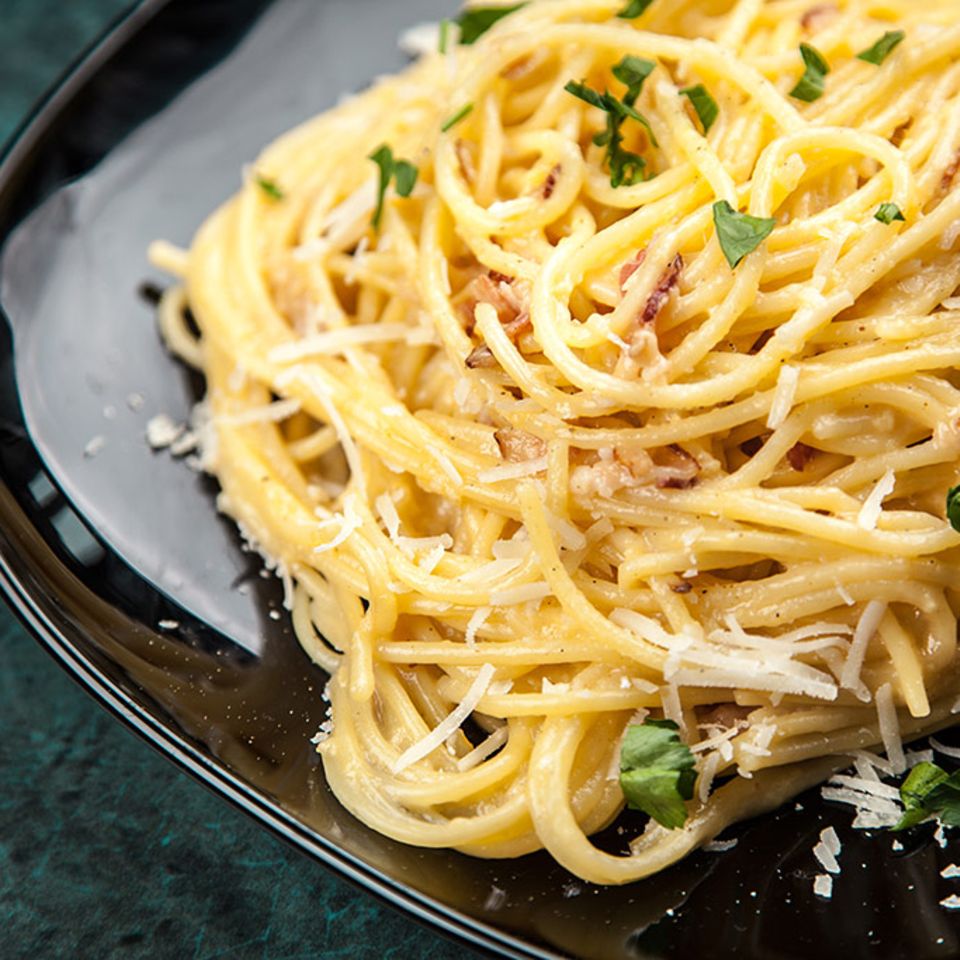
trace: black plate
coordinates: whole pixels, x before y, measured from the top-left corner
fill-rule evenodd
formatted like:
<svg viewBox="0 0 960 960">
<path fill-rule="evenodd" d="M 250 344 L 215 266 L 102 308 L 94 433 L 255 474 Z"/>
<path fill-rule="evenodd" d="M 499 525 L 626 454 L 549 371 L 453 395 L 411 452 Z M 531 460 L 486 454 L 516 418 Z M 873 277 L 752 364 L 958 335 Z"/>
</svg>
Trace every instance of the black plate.
<svg viewBox="0 0 960 960">
<path fill-rule="evenodd" d="M 739 845 L 728 854 L 697 854 L 654 879 L 620 889 L 580 883 L 543 855 L 490 863 L 443 851 L 416 851 L 372 833 L 338 807 L 307 740 L 323 717 L 323 674 L 309 664 L 279 617 L 277 583 L 262 579 L 229 525 L 214 513 L 215 485 L 144 445 L 144 424 L 156 412 L 184 418 L 201 386 L 164 353 L 137 289 L 144 280 L 159 280 L 145 264 L 145 245 L 156 236 L 186 243 L 207 212 L 237 189 L 241 168 L 272 137 L 403 61 L 394 42 L 401 26 L 451 13 L 450 0 L 147 0 L 94 49 L 23 130 L 0 168 L 0 301 L 14 334 L 0 333 L 0 582 L 26 624 L 72 674 L 121 719 L 203 782 L 318 859 L 417 917 L 503 956 L 608 958 L 667 957 L 954 957 L 960 955 L 960 917 L 938 906 L 959 884 L 939 878 L 939 870 L 960 855 L 920 834 L 903 852 L 893 852 L 889 835 L 854 833 L 847 811 L 825 805 L 816 793 L 737 830 Z M 812 846 L 827 824 L 836 826 L 844 844 L 832 903 L 814 899 Z M 635 824 L 601 838 L 605 848 L 620 849 Z M 126 402 L 136 392 L 146 399 L 138 411 Z"/>
</svg>

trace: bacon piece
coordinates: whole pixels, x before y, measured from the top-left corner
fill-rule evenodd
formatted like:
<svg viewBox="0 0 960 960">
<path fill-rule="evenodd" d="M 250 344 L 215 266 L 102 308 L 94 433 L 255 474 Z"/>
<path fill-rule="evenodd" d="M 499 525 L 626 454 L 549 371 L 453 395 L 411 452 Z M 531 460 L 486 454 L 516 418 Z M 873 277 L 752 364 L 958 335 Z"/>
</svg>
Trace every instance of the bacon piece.
<svg viewBox="0 0 960 960">
<path fill-rule="evenodd" d="M 659 458 L 665 462 L 657 463 L 654 468 L 654 474 L 656 478 L 656 486 L 660 489 L 688 489 L 697 483 L 700 471 L 700 466 L 696 459 L 676 444 L 672 444 L 659 453 Z"/>
<path fill-rule="evenodd" d="M 480 303 L 487 303 L 494 307 L 504 331 L 514 344 L 522 335 L 532 330 L 527 304 L 524 297 L 513 281 L 496 272 L 489 272 L 476 277 L 465 289 L 466 298 L 459 308 L 464 319 L 467 332 L 472 334 L 475 308 Z M 490 368 L 497 366 L 494 356 L 484 343 L 472 351 L 465 361 L 467 366 L 472 369 L 485 367 Z"/>
<path fill-rule="evenodd" d="M 801 442 L 797 442 L 786 454 L 786 458 L 793 469 L 799 471 L 803 471 L 806 465 L 812 460 L 816 453 L 815 449 Z"/>
<path fill-rule="evenodd" d="M 957 151 L 949 164 L 944 171 L 940 183 L 940 192 L 945 193 L 950 189 L 960 167 L 960 151 Z"/>
<path fill-rule="evenodd" d="M 652 324 L 656 319 L 674 287 L 678 282 L 683 266 L 683 259 L 679 252 L 665 269 L 645 305 L 640 317 L 640 323 L 647 325 Z"/>
<path fill-rule="evenodd" d="M 757 436 L 745 441 L 739 445 L 740 451 L 746 456 L 751 458 L 757 454 L 763 446 L 765 441 L 763 437 Z"/>
<path fill-rule="evenodd" d="M 548 174 L 541 188 L 542 199 L 547 200 L 552 196 L 556 186 L 559 176 L 562 171 L 562 165 L 556 164 Z"/>
<path fill-rule="evenodd" d="M 629 279 L 639 268 L 644 262 L 646 255 L 646 248 L 639 250 L 633 259 L 624 264 L 621 268 L 619 276 L 619 282 L 621 293 L 625 292 L 626 283 Z"/>
<path fill-rule="evenodd" d="M 822 3 L 809 8 L 802 16 L 800 22 L 802 29 L 809 32 L 814 32 L 819 29 L 838 12 L 838 8 L 834 4 Z"/>
<path fill-rule="evenodd" d="M 503 459 L 510 462 L 523 462 L 537 459 L 545 455 L 547 451 L 546 443 L 540 438 L 523 430 L 512 428 L 502 428 L 495 431 L 494 437 L 500 449 Z"/>
<path fill-rule="evenodd" d="M 742 706 L 732 702 L 702 705 L 695 706 L 695 710 L 699 727 L 717 727 L 723 729 L 728 729 L 738 726 L 748 726 L 748 717 L 758 707 L 754 706 Z"/>
<path fill-rule="evenodd" d="M 686 594 L 691 592 L 693 588 L 692 584 L 685 580 L 671 585 L 672 592 L 679 594 Z"/>
</svg>

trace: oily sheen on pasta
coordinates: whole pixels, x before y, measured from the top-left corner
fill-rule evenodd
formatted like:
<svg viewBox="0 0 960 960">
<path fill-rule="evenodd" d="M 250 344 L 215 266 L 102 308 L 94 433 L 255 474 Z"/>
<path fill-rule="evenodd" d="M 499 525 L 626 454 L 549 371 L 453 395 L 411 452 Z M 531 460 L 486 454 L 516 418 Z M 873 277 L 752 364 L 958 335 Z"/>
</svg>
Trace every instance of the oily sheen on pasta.
<svg viewBox="0 0 960 960">
<path fill-rule="evenodd" d="M 903 741 L 949 724 L 960 689 L 956 660 L 959 538 L 944 514 L 960 451 L 960 188 L 960 6 L 951 0 L 652 0 L 535 0 L 499 20 L 474 43 L 447 45 L 268 145 L 237 195 L 205 222 L 187 256 L 160 249 L 156 258 L 184 276 L 161 306 L 169 344 L 205 372 L 209 392 L 204 461 L 222 485 L 221 505 L 283 576 L 296 633 L 308 655 L 330 673 L 331 716 L 317 740 L 329 784 L 346 807 L 375 830 L 408 843 L 508 858 L 544 847 L 571 872 L 597 883 L 625 883 L 663 869 L 739 820 L 775 806 L 848 764 L 851 751 L 880 746 L 901 770 Z M 697 784 L 681 829 L 651 825 L 617 856 L 590 842 L 624 806 L 617 769 L 624 730 L 646 717 L 674 719 L 696 760 Z M 416 186 L 393 177 L 374 228 L 381 172 L 369 157 L 382 147 L 417 170 Z M 632 56 L 652 65 L 632 106 L 618 66 Z M 731 267 L 730 233 L 772 227 Z M 629 106 L 611 114 L 568 89 L 570 81 Z M 904 36 L 875 63 L 856 54 L 892 31 Z M 697 108 L 698 86 L 715 106 L 715 118 Z M 202 335 L 193 339 L 182 317 L 188 304 Z"/>
</svg>

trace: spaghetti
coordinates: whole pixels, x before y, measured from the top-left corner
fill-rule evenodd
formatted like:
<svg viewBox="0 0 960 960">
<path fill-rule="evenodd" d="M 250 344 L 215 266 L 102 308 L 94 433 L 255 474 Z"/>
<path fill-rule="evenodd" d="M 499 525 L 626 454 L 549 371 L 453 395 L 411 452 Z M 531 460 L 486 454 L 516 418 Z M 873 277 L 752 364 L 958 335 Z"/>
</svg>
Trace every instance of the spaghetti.
<svg viewBox="0 0 960 960">
<path fill-rule="evenodd" d="M 505 858 L 544 848 L 573 873 L 599 883 L 625 883 L 664 868 L 738 820 L 774 807 L 879 744 L 902 769 L 902 741 L 950 724 L 960 688 L 956 667 L 958 535 L 943 514 L 960 453 L 960 249 L 960 10 L 954 0 L 652 0 L 536 0 L 499 19 L 468 45 L 445 28 L 445 52 L 427 52 L 407 70 L 292 131 L 264 150 L 240 192 L 204 224 L 186 257 L 159 247 L 154 259 L 184 277 L 162 303 L 163 329 L 174 351 L 203 369 L 209 390 L 203 459 L 222 485 L 220 506 L 279 569 L 299 642 L 330 675 L 331 720 L 317 744 L 331 788 L 348 809 L 376 830 L 407 843 Z M 618 857 L 590 842 L 625 802 L 617 774 L 624 732 L 643 717 L 672 719 L 696 761 L 697 784 L 682 828 L 651 825 Z M 194 340 L 183 318 L 188 304 L 202 335 Z"/>
</svg>

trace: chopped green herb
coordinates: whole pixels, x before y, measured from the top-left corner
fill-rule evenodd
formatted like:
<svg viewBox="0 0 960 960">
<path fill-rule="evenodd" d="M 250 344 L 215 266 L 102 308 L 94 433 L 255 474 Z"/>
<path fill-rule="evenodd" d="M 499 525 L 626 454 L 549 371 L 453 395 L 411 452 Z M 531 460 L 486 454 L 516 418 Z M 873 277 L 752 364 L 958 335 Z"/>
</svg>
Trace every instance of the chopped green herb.
<svg viewBox="0 0 960 960">
<path fill-rule="evenodd" d="M 805 72 L 797 84 L 790 92 L 790 96 L 806 102 L 814 102 L 824 95 L 825 88 L 824 79 L 830 72 L 830 67 L 822 54 L 813 47 L 805 43 L 801 43 L 800 50 L 805 67 Z"/>
<path fill-rule="evenodd" d="M 679 90 L 682 95 L 687 96 L 691 102 L 703 127 L 705 135 L 709 131 L 719 114 L 718 104 L 703 84 L 699 84 Z"/>
<path fill-rule="evenodd" d="M 473 103 L 468 103 L 461 108 L 446 120 L 441 127 L 441 132 L 447 132 L 471 113 L 474 108 Z"/>
<path fill-rule="evenodd" d="M 871 64 L 880 65 L 905 38 L 905 33 L 901 31 L 888 31 L 870 47 L 857 54 L 857 58 Z"/>
<path fill-rule="evenodd" d="M 772 218 L 759 218 L 735 211 L 727 201 L 719 201 L 713 205 L 713 215 L 719 242 L 723 253 L 731 267 L 735 268 L 747 255 L 755 250 L 770 235 L 776 224 L 776 220 Z"/>
<path fill-rule="evenodd" d="M 418 168 L 407 160 L 395 160 L 392 150 L 387 144 L 383 144 L 367 158 L 376 163 L 380 171 L 377 203 L 372 220 L 372 225 L 378 230 L 382 216 L 386 192 L 392 179 L 395 184 L 397 193 L 402 197 L 408 197 L 416 184 L 418 173 Z"/>
<path fill-rule="evenodd" d="M 448 50 L 450 28 L 452 21 L 445 18 L 440 21 L 439 30 L 438 51 L 442 54 L 446 54 Z"/>
<path fill-rule="evenodd" d="M 255 177 L 255 181 L 259 188 L 271 199 L 277 201 L 283 200 L 286 197 L 284 192 L 275 181 L 262 175 L 258 174 Z"/>
<path fill-rule="evenodd" d="M 875 219 L 884 224 L 889 225 L 895 221 L 903 221 L 906 219 L 897 204 L 890 202 L 886 202 L 881 204 L 875 214 Z"/>
<path fill-rule="evenodd" d="M 473 7 L 463 11 L 455 21 L 460 29 L 460 43 L 464 45 L 472 45 L 498 21 L 526 5 L 526 2 L 513 5 L 489 7 Z"/>
<path fill-rule="evenodd" d="M 904 814 L 893 829 L 899 831 L 916 825 L 934 815 L 946 826 L 960 826 L 960 769 L 949 775 L 934 763 L 922 762 L 914 767 L 901 785 L 900 794 L 905 810 Z"/>
<path fill-rule="evenodd" d="M 647 162 L 639 155 L 622 148 L 623 137 L 621 129 L 626 119 L 631 118 L 641 123 L 646 129 L 654 146 L 658 143 L 648 121 L 630 104 L 621 101 L 608 92 L 599 93 L 582 82 L 570 81 L 565 86 L 566 91 L 606 113 L 606 129 L 595 135 L 592 141 L 597 145 L 607 147 L 606 160 L 611 176 L 611 185 L 615 188 L 625 184 L 632 185 L 644 178 Z"/>
<path fill-rule="evenodd" d="M 684 801 L 692 798 L 696 775 L 694 758 L 687 745 L 680 740 L 677 725 L 669 720 L 649 720 L 629 726 L 621 746 L 620 763 L 620 785 L 629 807 L 643 811 L 668 829 L 678 829 L 686 823 L 687 813 Z"/>
<path fill-rule="evenodd" d="M 633 19 L 639 17 L 652 4 L 653 0 L 629 0 L 626 6 L 617 15 L 618 18 L 625 19 Z"/>
<path fill-rule="evenodd" d="M 948 519 L 954 530 L 960 532 L 960 486 L 956 486 L 948 490 L 946 510 Z"/>
<path fill-rule="evenodd" d="M 397 160 L 395 164 L 394 179 L 396 190 L 400 197 L 406 198 L 410 196 L 416 184 L 418 177 L 418 168 L 413 164 L 405 160 Z"/>
<path fill-rule="evenodd" d="M 646 80 L 656 67 L 654 62 L 632 55 L 628 55 L 612 68 L 612 74 L 629 88 L 622 99 L 624 103 L 632 107 L 636 102 Z"/>
</svg>

